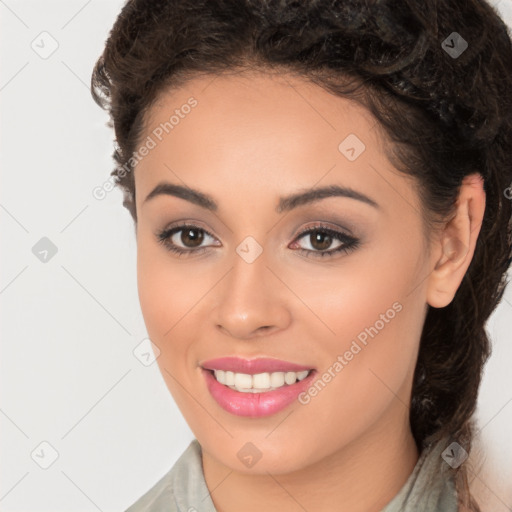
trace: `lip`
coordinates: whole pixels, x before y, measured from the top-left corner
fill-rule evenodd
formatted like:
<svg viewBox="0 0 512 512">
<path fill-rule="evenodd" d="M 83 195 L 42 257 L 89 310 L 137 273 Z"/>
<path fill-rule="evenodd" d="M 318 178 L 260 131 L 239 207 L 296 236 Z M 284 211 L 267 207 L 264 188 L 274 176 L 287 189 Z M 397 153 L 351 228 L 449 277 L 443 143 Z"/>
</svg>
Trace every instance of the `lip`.
<svg viewBox="0 0 512 512">
<path fill-rule="evenodd" d="M 273 358 L 268 358 L 246 359 L 234 356 L 230 356 L 208 360 L 203 362 L 198 365 L 207 370 L 217 370 L 232 371 L 238 373 L 243 373 L 252 375 L 260 373 L 285 372 L 290 371 L 299 372 L 299 371 L 315 369 L 311 366 L 307 366 L 286 361 Z"/>
<path fill-rule="evenodd" d="M 317 373 L 317 370 L 312 370 L 306 378 L 291 385 L 286 385 L 275 390 L 258 393 L 247 393 L 236 391 L 218 382 L 215 378 L 212 370 L 202 368 L 201 371 L 206 381 L 207 387 L 211 395 L 220 407 L 233 415 L 256 418 L 270 416 L 284 409 L 296 400 L 298 396 L 310 386 Z"/>
</svg>

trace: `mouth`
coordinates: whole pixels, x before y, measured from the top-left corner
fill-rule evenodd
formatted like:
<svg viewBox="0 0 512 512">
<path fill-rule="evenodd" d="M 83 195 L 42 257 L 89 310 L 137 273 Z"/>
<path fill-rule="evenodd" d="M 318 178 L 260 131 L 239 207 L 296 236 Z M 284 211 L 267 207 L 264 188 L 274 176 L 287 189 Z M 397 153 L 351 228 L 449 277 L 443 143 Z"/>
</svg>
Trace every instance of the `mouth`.
<svg viewBox="0 0 512 512">
<path fill-rule="evenodd" d="M 200 368 L 205 379 L 207 388 L 211 396 L 220 407 L 233 415 L 254 418 L 266 417 L 277 413 L 287 408 L 304 392 L 310 387 L 317 373 L 316 369 L 284 372 L 264 372 L 257 374 L 249 374 L 239 373 L 228 370 L 216 370 Z"/>
</svg>

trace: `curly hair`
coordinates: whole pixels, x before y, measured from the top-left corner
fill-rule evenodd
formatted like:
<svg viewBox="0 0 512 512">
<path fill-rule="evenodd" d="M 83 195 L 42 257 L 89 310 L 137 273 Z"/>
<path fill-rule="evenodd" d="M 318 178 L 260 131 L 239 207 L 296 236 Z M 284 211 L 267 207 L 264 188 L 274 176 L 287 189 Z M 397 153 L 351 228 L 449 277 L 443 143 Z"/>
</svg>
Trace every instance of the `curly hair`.
<svg viewBox="0 0 512 512">
<path fill-rule="evenodd" d="M 137 223 L 132 157 L 141 139 L 146 114 L 160 94 L 199 75 L 254 70 L 295 74 L 338 96 L 347 97 L 364 105 L 375 117 L 391 142 L 387 155 L 399 171 L 416 179 L 425 225 L 433 230 L 453 214 L 462 178 L 477 171 L 483 178 L 486 200 L 484 216 L 473 259 L 451 303 L 443 308 L 428 307 L 414 375 L 410 412 L 411 429 L 419 449 L 447 437 L 460 443 L 469 453 L 474 435 L 473 419 L 483 367 L 492 350 L 484 324 L 500 302 L 507 282 L 506 273 L 511 261 L 511 203 L 506 193 L 512 181 L 512 44 L 507 28 L 494 9 L 482 0 L 157 0 L 128 0 L 119 15 L 93 71 L 91 89 L 95 101 L 109 112 L 117 144 L 113 156 L 117 166 L 112 173 L 124 194 L 124 205 Z M 453 470 L 460 503 L 474 511 L 480 510 L 469 490 L 466 464 Z M 468 43 L 463 53 L 453 55 L 454 37 Z"/>
</svg>

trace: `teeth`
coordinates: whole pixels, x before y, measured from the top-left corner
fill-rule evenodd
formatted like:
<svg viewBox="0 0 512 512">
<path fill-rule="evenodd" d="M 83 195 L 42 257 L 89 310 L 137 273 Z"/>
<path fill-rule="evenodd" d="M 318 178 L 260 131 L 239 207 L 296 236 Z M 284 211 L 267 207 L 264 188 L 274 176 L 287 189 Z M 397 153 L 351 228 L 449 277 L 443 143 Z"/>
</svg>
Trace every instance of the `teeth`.
<svg viewBox="0 0 512 512">
<path fill-rule="evenodd" d="M 262 389 L 269 389 L 270 387 L 270 374 L 268 373 L 259 373 L 261 374 L 257 374 L 253 375 L 252 380 L 253 380 L 252 387 Z"/>
<path fill-rule="evenodd" d="M 295 383 L 297 379 L 297 376 L 295 372 L 286 372 L 284 376 L 284 381 L 285 379 L 286 384 L 290 385 Z"/>
<path fill-rule="evenodd" d="M 238 391 L 256 393 L 274 390 L 285 385 L 291 385 L 306 378 L 311 370 L 306 370 L 298 372 L 284 372 L 262 373 L 253 375 L 221 370 L 214 370 L 214 376 L 218 382 Z"/>
<path fill-rule="evenodd" d="M 285 382 L 285 376 L 284 372 L 275 372 L 271 374 L 270 375 L 270 386 L 274 388 L 277 388 L 283 386 Z"/>
<path fill-rule="evenodd" d="M 249 389 L 253 387 L 252 380 L 252 376 L 248 374 L 239 373 L 235 373 L 235 382 L 234 386 L 238 389 Z"/>
</svg>

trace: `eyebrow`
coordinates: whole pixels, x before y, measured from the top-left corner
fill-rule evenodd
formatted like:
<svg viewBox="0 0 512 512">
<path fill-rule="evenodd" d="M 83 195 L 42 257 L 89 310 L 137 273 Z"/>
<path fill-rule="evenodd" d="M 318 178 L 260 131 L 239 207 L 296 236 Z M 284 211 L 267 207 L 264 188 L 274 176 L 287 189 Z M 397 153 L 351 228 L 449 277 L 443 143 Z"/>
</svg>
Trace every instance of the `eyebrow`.
<svg viewBox="0 0 512 512">
<path fill-rule="evenodd" d="M 362 193 L 350 188 L 337 185 L 329 185 L 296 193 L 280 198 L 276 211 L 278 213 L 289 211 L 300 206 L 331 197 L 343 197 L 358 200 L 375 208 L 380 209 L 378 203 L 369 197 Z M 159 195 L 168 195 L 180 198 L 186 200 L 210 211 L 218 211 L 218 205 L 212 197 L 206 194 L 192 188 L 166 182 L 162 182 L 157 185 L 148 195 L 143 202 L 144 203 Z"/>
</svg>

